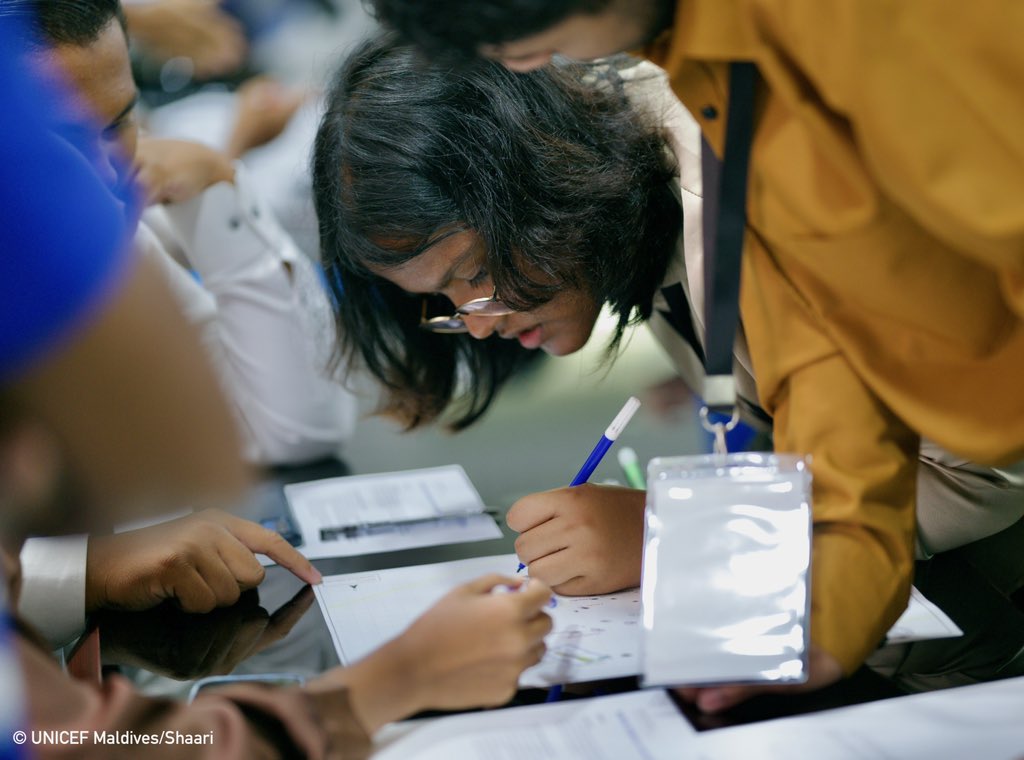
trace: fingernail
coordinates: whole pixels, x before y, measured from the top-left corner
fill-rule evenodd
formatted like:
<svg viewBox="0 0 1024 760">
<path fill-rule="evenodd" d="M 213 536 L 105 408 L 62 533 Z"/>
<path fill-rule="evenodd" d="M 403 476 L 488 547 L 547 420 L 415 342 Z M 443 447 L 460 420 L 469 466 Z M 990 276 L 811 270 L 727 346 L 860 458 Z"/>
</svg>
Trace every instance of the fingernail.
<svg viewBox="0 0 1024 760">
<path fill-rule="evenodd" d="M 323 577 L 321 573 L 314 567 L 312 569 L 313 585 L 317 585 L 323 582 Z"/>
</svg>

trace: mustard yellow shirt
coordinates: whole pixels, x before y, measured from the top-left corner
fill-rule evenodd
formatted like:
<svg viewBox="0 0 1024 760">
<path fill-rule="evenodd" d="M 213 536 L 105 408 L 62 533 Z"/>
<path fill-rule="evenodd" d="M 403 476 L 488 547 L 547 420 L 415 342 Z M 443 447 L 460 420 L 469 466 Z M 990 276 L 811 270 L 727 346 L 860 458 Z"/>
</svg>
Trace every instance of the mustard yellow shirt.
<svg viewBox="0 0 1024 760">
<path fill-rule="evenodd" d="M 728 61 L 754 60 L 761 77 L 748 195 L 748 224 L 740 303 L 762 404 L 775 418 L 776 449 L 812 454 L 815 504 L 812 639 L 851 672 L 864 660 L 905 607 L 912 575 L 915 485 L 919 436 L 926 436 L 964 457 L 991 464 L 1024 459 L 1024 45 L 1024 3 L 1019 0 L 805 0 L 680 0 L 673 29 L 645 52 L 670 74 L 674 91 L 700 122 L 707 138 L 720 156 L 727 110 Z"/>
</svg>

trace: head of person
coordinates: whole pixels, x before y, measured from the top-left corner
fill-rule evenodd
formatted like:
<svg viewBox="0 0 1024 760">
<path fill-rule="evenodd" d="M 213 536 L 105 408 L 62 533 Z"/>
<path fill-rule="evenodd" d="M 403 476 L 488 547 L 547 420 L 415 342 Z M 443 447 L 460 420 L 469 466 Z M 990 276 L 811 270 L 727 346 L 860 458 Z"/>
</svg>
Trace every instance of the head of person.
<svg viewBox="0 0 1024 760">
<path fill-rule="evenodd" d="M 126 172 L 135 153 L 138 129 L 134 116 L 137 92 L 131 69 L 125 17 L 119 0 L 0 0 L 0 17 L 21 17 L 35 34 L 38 45 L 37 55 L 43 63 L 66 82 L 77 96 L 71 106 L 81 112 L 68 114 L 69 120 L 89 124 L 96 137 L 97 169 L 110 186 L 122 185 L 127 181 Z"/>
<path fill-rule="evenodd" d="M 519 75 L 490 60 L 479 60 L 457 67 L 425 62 L 414 48 L 387 35 L 362 44 L 337 73 L 314 148 L 313 179 L 324 263 L 336 295 L 341 359 L 347 367 L 365 367 L 385 388 L 384 410 L 413 427 L 443 415 L 456 430 L 473 422 L 487 409 L 501 385 L 539 348 L 554 356 L 574 353 L 587 342 L 603 305 L 618 319 L 613 347 L 631 320 L 647 319 L 681 227 L 681 209 L 672 183 L 677 171 L 660 129 L 629 105 L 613 70 L 569 65 Z"/>
<path fill-rule="evenodd" d="M 544 65 L 556 54 L 575 60 L 590 60 L 637 48 L 651 41 L 671 25 L 677 0 L 438 0 L 428 3 L 411 0 L 372 0 L 375 13 L 379 19 L 427 52 L 431 57 L 482 56 L 498 60 L 515 71 L 528 71 Z"/>
</svg>

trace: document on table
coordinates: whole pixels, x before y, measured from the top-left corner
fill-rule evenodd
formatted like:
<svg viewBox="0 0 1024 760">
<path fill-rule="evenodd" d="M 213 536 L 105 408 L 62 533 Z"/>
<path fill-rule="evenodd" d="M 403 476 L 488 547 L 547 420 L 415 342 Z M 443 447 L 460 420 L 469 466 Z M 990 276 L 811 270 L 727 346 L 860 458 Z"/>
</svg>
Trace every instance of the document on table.
<svg viewBox="0 0 1024 760">
<path fill-rule="evenodd" d="M 663 690 L 635 692 L 613 696 L 476 713 L 420 722 L 411 727 L 400 724 L 391 731 L 403 735 L 372 755 L 375 760 L 525 760 L 532 758 L 551 760 L 620 760 L 624 758 L 641 758 L 645 760 L 678 760 L 698 736 Z"/>
<path fill-rule="evenodd" d="M 886 635 L 886 644 L 899 644 L 934 639 L 956 637 L 963 635 L 962 630 L 938 607 L 924 596 L 916 587 L 912 587 L 911 594 L 907 609 Z"/>
<path fill-rule="evenodd" d="M 489 573 L 514 574 L 518 561 L 516 555 L 509 554 L 434 564 L 325 577 L 322 585 L 313 586 L 342 664 L 354 662 L 397 635 L 452 588 Z M 558 597 L 555 608 L 546 610 L 554 619 L 554 630 L 546 637 L 547 653 L 540 663 L 524 672 L 520 679 L 520 687 L 546 687 L 557 684 L 592 681 L 634 675 L 638 672 L 640 609 L 639 589 L 593 597 Z"/>
<path fill-rule="evenodd" d="M 445 544 L 500 538 L 501 533 L 493 518 L 483 512 L 485 508 L 481 498 L 461 466 L 454 465 L 417 470 L 333 478 L 287 485 L 284 491 L 304 544 L 298 548 L 309 559 L 357 555 Z M 331 529 L 352 528 L 350 536 L 341 530 L 335 538 L 330 537 Z"/>
<path fill-rule="evenodd" d="M 699 736 L 694 749 L 686 756 L 707 760 L 729 760 L 752 757 L 762 760 L 877 760 L 881 758 L 898 758 L 902 760 L 932 760 L 936 758 L 984 758 L 988 760 L 1020 760 L 1024 755 L 1024 677 L 878 701 L 867 704 L 809 715 L 705 732 Z"/>
</svg>

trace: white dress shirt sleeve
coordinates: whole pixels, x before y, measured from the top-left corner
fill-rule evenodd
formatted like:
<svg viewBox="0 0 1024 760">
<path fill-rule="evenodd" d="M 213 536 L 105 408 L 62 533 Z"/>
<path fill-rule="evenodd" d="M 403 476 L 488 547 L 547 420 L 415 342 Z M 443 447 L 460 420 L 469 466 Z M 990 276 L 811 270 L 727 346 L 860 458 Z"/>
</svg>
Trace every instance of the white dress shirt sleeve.
<svg viewBox="0 0 1024 760">
<path fill-rule="evenodd" d="M 55 648 L 66 644 L 83 632 L 86 620 L 85 594 L 87 548 L 88 537 L 83 535 L 48 538 L 34 538 L 26 541 L 20 555 L 22 570 L 22 585 L 19 600 L 19 614 L 40 631 Z"/>
<path fill-rule="evenodd" d="M 163 240 L 166 260 L 173 260 L 166 251 L 179 247 L 200 281 L 180 282 L 175 289 L 185 296 L 185 309 L 202 331 L 203 339 L 241 424 L 248 459 L 260 464 L 283 464 L 307 461 L 335 453 L 352 431 L 357 413 L 355 397 L 327 373 L 336 336 L 329 300 L 319 272 L 275 221 L 270 211 L 252 191 L 242 164 L 236 164 L 236 183 L 218 183 L 193 200 L 165 208 L 169 226 L 152 225 L 155 230 L 172 229 L 175 240 Z"/>
</svg>

